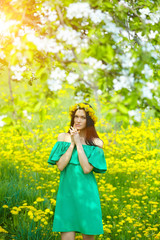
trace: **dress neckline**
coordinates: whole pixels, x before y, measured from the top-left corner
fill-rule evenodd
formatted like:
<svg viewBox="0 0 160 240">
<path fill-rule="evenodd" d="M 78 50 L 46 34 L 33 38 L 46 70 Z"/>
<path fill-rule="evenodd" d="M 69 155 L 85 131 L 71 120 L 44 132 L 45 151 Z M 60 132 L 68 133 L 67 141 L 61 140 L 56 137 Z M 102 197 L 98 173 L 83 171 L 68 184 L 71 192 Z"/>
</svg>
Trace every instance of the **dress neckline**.
<svg viewBox="0 0 160 240">
<path fill-rule="evenodd" d="M 57 141 L 57 142 L 70 143 L 71 145 L 71 142 L 63 141 Z M 85 144 L 82 144 L 82 146 L 89 146 L 93 147 L 93 146 Z M 95 146 L 94 145 L 94 147 L 95 147 Z"/>
</svg>

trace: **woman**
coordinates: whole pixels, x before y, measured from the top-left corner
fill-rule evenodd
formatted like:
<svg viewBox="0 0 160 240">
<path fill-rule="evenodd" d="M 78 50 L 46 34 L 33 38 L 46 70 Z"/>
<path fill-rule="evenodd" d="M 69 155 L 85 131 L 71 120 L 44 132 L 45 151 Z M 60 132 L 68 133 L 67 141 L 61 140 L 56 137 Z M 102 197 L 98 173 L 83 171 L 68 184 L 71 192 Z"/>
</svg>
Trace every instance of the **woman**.
<svg viewBox="0 0 160 240">
<path fill-rule="evenodd" d="M 97 119 L 91 106 L 86 103 L 79 103 L 70 108 L 71 123 L 69 131 L 66 133 L 60 133 L 57 141 L 52 150 L 47 163 L 54 165 L 57 164 L 58 169 L 61 170 L 59 187 L 56 199 L 56 204 L 53 225 L 53 232 L 61 232 L 61 240 L 74 240 L 76 232 L 78 233 L 82 233 L 84 240 L 94 240 L 94 235 L 103 234 L 102 214 L 97 183 L 93 172 L 102 173 L 106 172 L 107 168 L 103 150 L 103 141 L 99 139 L 94 126 Z"/>
</svg>

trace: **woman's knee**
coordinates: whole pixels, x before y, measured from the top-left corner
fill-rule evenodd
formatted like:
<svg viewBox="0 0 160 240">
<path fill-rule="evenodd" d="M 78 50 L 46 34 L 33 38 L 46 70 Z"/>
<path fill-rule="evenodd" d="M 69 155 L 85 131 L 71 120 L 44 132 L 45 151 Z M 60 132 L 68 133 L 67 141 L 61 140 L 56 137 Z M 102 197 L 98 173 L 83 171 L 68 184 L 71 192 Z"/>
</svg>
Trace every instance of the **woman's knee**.
<svg viewBox="0 0 160 240">
<path fill-rule="evenodd" d="M 61 240 L 74 240 L 75 238 L 75 232 L 61 232 Z"/>
<path fill-rule="evenodd" d="M 83 240 L 94 240 L 94 238 L 95 240 L 94 235 L 90 235 L 82 234 L 83 236 Z"/>
</svg>

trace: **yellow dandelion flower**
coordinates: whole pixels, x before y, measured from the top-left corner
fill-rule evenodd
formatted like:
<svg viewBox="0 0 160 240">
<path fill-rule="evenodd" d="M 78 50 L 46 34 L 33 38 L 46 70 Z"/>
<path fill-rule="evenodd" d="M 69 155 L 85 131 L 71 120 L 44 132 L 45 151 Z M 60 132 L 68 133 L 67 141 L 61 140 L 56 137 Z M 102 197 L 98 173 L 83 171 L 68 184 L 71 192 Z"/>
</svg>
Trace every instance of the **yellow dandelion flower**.
<svg viewBox="0 0 160 240">
<path fill-rule="evenodd" d="M 8 208 L 8 205 L 3 205 L 2 207 L 4 208 Z"/>
<path fill-rule="evenodd" d="M 14 215 L 17 215 L 19 212 L 20 211 L 12 210 L 11 209 L 11 213 Z"/>
<path fill-rule="evenodd" d="M 37 218 L 36 216 L 33 220 L 36 222 L 39 220 L 38 216 Z"/>
<path fill-rule="evenodd" d="M 41 202 L 45 200 L 44 199 L 40 197 L 39 196 L 36 200 L 37 202 Z"/>
<path fill-rule="evenodd" d="M 50 209 L 46 208 L 48 209 L 45 209 L 45 212 L 48 213 L 50 212 Z"/>
<path fill-rule="evenodd" d="M 0 233 L 8 233 L 8 231 L 7 231 L 0 226 Z"/>
<path fill-rule="evenodd" d="M 51 190 L 52 194 L 53 193 L 57 191 L 54 189 Z"/>
<path fill-rule="evenodd" d="M 28 216 L 32 216 L 33 215 L 32 211 L 29 211 L 28 214 Z"/>
<path fill-rule="evenodd" d="M 33 215 L 31 215 L 28 217 L 32 220 L 33 219 Z"/>
</svg>

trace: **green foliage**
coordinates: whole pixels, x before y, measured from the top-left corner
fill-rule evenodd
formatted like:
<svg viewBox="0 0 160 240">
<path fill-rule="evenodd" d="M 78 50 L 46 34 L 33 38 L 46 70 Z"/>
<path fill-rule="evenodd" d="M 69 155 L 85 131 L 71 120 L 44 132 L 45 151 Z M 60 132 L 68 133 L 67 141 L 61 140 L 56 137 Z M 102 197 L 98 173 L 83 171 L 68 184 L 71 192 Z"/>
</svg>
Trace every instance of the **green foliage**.
<svg viewBox="0 0 160 240">
<path fill-rule="evenodd" d="M 129 122 L 129 116 L 128 111 L 148 107 L 154 110 L 155 116 L 159 116 L 159 105 L 158 100 L 160 96 L 159 86 L 160 76 L 158 60 L 159 58 L 159 35 L 157 34 L 159 30 L 159 1 L 120 1 L 116 0 L 110 1 L 101 0 L 95 1 L 91 0 L 85 1 L 46 1 L 25 0 L 21 1 L 2 1 L 1 6 L 1 10 L 5 15 L 5 21 L 9 21 L 13 20 L 17 21 L 9 27 L 8 32 L 0 41 L 0 45 L 5 57 L 0 57 L 0 62 L 3 67 L 7 66 L 9 72 L 8 76 L 8 80 L 19 85 L 24 81 L 28 83 L 30 94 L 30 102 L 27 107 L 28 111 L 37 113 L 41 119 L 45 119 L 45 112 L 40 109 L 49 96 L 54 98 L 58 97 L 56 91 L 50 91 L 47 81 L 50 77 L 52 70 L 59 68 L 64 71 L 67 77 L 71 72 L 79 74 L 79 78 L 75 80 L 72 84 L 75 90 L 74 95 L 75 99 L 79 96 L 85 100 L 94 96 L 98 102 L 103 98 L 103 105 L 106 112 L 115 112 L 114 118 L 121 122 Z M 25 104 L 21 96 L 14 97 L 14 103 L 4 104 L 6 111 L 2 105 L 1 109 L 2 113 L 9 113 L 10 117 L 14 114 L 14 119 L 22 118 L 22 112 Z M 89 4 L 80 17 L 76 15 L 71 18 L 67 17 L 67 9 L 70 5 L 77 3 L 87 3 Z M 158 84 L 157 88 L 151 89 L 152 98 L 144 97 L 142 93 L 143 88 L 148 82 L 154 84 L 156 80 Z M 105 67 L 96 67 L 85 62 L 85 59 L 90 57 L 102 62 Z M 114 81 L 121 82 L 121 78 L 126 77 L 126 84 L 124 83 L 120 90 L 115 90 L 115 86 Z M 11 70 L 13 66 L 25 67 L 21 74 Z M 66 77 L 56 76 L 62 84 L 66 81 Z M 33 89 L 39 79 L 42 85 L 39 89 Z M 96 92 L 98 89 L 102 91 L 101 96 L 97 100 Z M 88 76 L 86 81 L 85 71 L 94 70 Z M 126 86 L 132 76 L 133 82 L 131 87 Z M 81 43 L 82 40 L 87 40 L 88 48 Z M 61 29 L 70 31 L 72 32 L 60 34 Z M 69 50 L 72 57 L 67 57 L 67 51 Z M 116 92 L 121 98 L 115 96 Z M 52 18 L 55 13 L 56 19 Z M 106 118 L 110 115 L 111 114 L 106 114 Z M 50 16 L 49 11 L 53 11 Z M 145 70 L 146 65 L 149 70 Z M 126 56 L 130 53 L 130 57 Z M 149 71 L 153 71 L 152 75 Z M 27 99 L 27 95 L 23 98 Z M 10 120 L 6 120 L 8 124 Z"/>
</svg>

